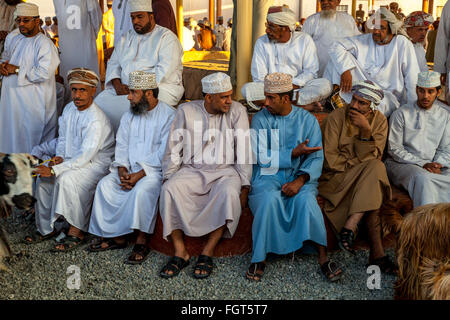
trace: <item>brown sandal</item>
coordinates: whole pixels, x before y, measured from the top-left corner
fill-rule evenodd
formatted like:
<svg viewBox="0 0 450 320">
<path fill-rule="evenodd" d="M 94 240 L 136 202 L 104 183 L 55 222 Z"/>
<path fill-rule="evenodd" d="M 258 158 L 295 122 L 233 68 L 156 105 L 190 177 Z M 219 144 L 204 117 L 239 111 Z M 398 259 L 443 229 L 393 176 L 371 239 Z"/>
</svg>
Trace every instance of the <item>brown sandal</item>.
<svg viewBox="0 0 450 320">
<path fill-rule="evenodd" d="M 246 278 L 249 280 L 259 282 L 263 276 L 266 264 L 265 262 L 259 262 L 257 263 L 251 263 L 246 273 Z"/>
</svg>

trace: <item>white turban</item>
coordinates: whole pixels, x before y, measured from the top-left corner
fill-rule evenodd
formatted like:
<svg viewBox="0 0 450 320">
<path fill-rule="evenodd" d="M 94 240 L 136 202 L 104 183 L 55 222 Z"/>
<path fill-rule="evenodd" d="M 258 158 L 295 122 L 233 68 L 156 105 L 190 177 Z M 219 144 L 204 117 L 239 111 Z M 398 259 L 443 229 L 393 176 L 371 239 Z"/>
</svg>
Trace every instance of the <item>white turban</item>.
<svg viewBox="0 0 450 320">
<path fill-rule="evenodd" d="M 297 22 L 295 13 L 291 10 L 289 8 L 282 6 L 284 7 L 280 7 L 280 11 L 278 12 L 268 13 L 267 18 L 268 21 L 274 24 L 281 26 L 287 26 L 290 28 L 291 32 L 294 32 L 296 27 L 296 22 Z M 269 8 L 269 12 L 274 9 L 274 7 L 270 7 L 272 8 Z"/>
<path fill-rule="evenodd" d="M 404 35 L 408 37 L 406 33 L 402 27 L 403 27 L 403 21 L 398 19 L 395 15 L 394 13 L 384 7 L 381 7 L 380 9 L 376 11 L 376 13 L 369 18 L 366 24 L 369 29 L 373 29 L 375 26 L 379 26 L 380 24 L 380 20 L 384 20 L 387 21 L 390 27 L 392 34 L 396 35 L 400 34 Z"/>
<path fill-rule="evenodd" d="M 243 96 L 251 107 L 256 110 L 260 110 L 260 107 L 256 106 L 252 101 L 265 100 L 264 87 L 264 83 L 262 82 L 249 82 L 244 85 L 241 90 Z"/>
<path fill-rule="evenodd" d="M 152 0 L 130 0 L 129 3 L 129 11 L 130 13 L 137 12 L 153 12 L 152 5 Z"/>
<path fill-rule="evenodd" d="M 353 95 L 355 95 L 367 100 L 371 101 L 371 109 L 374 110 L 377 105 L 379 105 L 384 97 L 384 93 L 382 89 L 377 85 L 371 81 L 367 80 L 358 83 L 352 87 L 352 91 Z"/>
<path fill-rule="evenodd" d="M 16 7 L 15 13 L 15 17 L 21 16 L 30 17 L 35 17 L 39 16 L 39 8 L 36 4 L 30 3 L 19 3 Z"/>
<path fill-rule="evenodd" d="M 333 90 L 333 85 L 328 79 L 324 78 L 319 78 L 308 81 L 308 85 L 298 90 L 298 95 L 297 104 L 302 106 L 321 101 L 327 99 L 331 94 Z"/>
<path fill-rule="evenodd" d="M 217 72 L 204 77 L 201 80 L 203 93 L 208 94 L 215 94 L 227 92 L 232 90 L 231 78 L 226 74 L 221 72 Z"/>
</svg>

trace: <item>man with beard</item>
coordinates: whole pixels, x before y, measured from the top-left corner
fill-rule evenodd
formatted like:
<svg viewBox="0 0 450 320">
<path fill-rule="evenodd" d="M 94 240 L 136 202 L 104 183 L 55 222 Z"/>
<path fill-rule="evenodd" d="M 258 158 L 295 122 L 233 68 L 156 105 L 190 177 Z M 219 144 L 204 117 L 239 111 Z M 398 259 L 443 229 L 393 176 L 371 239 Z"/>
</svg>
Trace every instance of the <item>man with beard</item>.
<svg viewBox="0 0 450 320">
<path fill-rule="evenodd" d="M 384 99 L 376 108 L 387 117 L 399 107 L 401 103 L 414 102 L 417 98 L 415 90 L 417 79 L 417 75 L 420 71 L 413 45 L 402 28 L 403 22 L 397 19 L 393 13 L 382 6 L 367 22 L 367 27 L 373 29 L 371 33 L 348 37 L 335 41 L 329 50 L 330 60 L 325 71 L 324 76 L 334 84 L 340 85 L 340 96 L 349 104 L 352 98 L 351 90 L 353 83 L 368 80 L 372 81 L 382 88 L 384 92 Z"/>
<path fill-rule="evenodd" d="M 99 63 L 96 40 L 101 27 L 103 15 L 98 0 L 53 0 L 56 15 L 59 22 L 58 39 L 59 49 L 61 53 L 60 57 L 61 59 L 60 74 L 65 76 L 69 70 L 78 67 L 88 68 L 99 74 Z M 65 104 L 69 102 L 71 97 L 69 85 L 66 84 Z M 97 90 L 97 95 L 101 90 L 101 85 L 99 82 Z"/>
<path fill-rule="evenodd" d="M 155 73 L 159 91 L 158 100 L 166 103 L 171 106 L 175 106 L 181 98 L 184 92 L 182 81 L 182 63 L 183 49 L 178 39 L 172 31 L 156 24 L 152 9 L 152 0 L 130 0 L 128 4 L 134 29 L 128 31 L 116 46 L 108 64 L 105 83 L 105 90 L 96 98 L 96 102 L 107 115 L 116 132 L 122 115 L 128 110 L 127 94 L 129 94 L 128 79 L 130 72 L 138 70 Z"/>
<path fill-rule="evenodd" d="M 9 32 L 15 29 L 14 12 L 17 5 L 23 1 L 21 0 L 0 0 L 0 18 L 1 16 L 0 23 L 0 55 L 3 51 L 4 42 Z"/>
<path fill-rule="evenodd" d="M 404 23 L 407 33 L 413 43 L 417 58 L 421 73 L 428 71 L 427 61 L 425 55 L 425 41 L 429 28 L 434 22 L 432 15 L 421 11 L 416 11 L 409 14 Z"/>
<path fill-rule="evenodd" d="M 163 162 L 163 177 L 164 183 L 161 192 L 160 209 L 163 226 L 163 236 L 166 240 L 170 239 L 174 248 L 175 254 L 161 270 L 160 277 L 171 278 L 178 275 L 181 270 L 189 264 L 190 255 L 184 244 L 183 234 L 192 237 L 208 236 L 208 240 L 194 268 L 194 278 L 207 278 L 214 268 L 212 257 L 215 248 L 222 237 L 230 238 L 235 234 L 242 208 L 246 207 L 252 171 L 249 124 L 246 108 L 230 99 L 233 93 L 230 76 L 219 72 L 207 76 L 202 79 L 202 88 L 206 99 L 186 103 L 179 106 L 169 135 L 168 145 Z"/>
<path fill-rule="evenodd" d="M 307 18 L 303 26 L 302 31 L 310 35 L 313 39 L 317 48 L 317 51 L 319 59 L 319 69 L 318 76 L 322 77 L 326 66 L 330 58 L 328 52 L 334 41 L 347 37 L 355 36 L 360 34 L 356 25 L 355 21 L 352 16 L 344 12 L 337 12 L 335 8 L 340 4 L 340 0 L 321 0 L 320 2 L 322 10 Z"/>
<path fill-rule="evenodd" d="M 55 73 L 59 63 L 59 59 L 57 49 L 49 38 L 40 32 L 39 21 L 39 10 L 37 5 L 30 3 L 19 3 L 16 11 L 18 28 L 11 32 L 7 37 L 0 67 L 0 72 L 3 77 L 2 84 L 2 94 L 0 100 L 0 152 L 9 153 L 29 153 L 34 146 L 55 138 L 57 119 L 55 77 Z"/>
<path fill-rule="evenodd" d="M 162 183 L 162 174 L 161 165 L 171 124 L 175 114 L 175 109 L 158 100 L 158 90 L 155 73 L 135 71 L 129 75 L 129 92 L 130 109 L 122 117 L 116 140 L 115 159 L 111 167 L 111 173 L 100 181 L 96 190 L 90 224 L 89 232 L 104 239 L 89 246 L 88 250 L 93 252 L 124 248 L 127 244 L 124 235 L 131 233 L 135 230 L 139 231 L 135 246 L 126 262 L 132 264 L 142 263 L 147 257 L 149 252 L 147 245 L 148 236 L 153 233 L 158 209 L 158 200 Z"/>
<path fill-rule="evenodd" d="M 56 147 L 56 155 L 48 166 L 42 165 L 35 170 L 38 177 L 35 193 L 36 203 L 36 219 L 37 233 L 28 236 L 24 239 L 26 243 L 34 243 L 50 238 L 56 234 L 54 229 L 55 221 L 62 216 L 70 226 L 69 231 L 63 241 L 55 246 L 52 251 L 61 252 L 72 250 L 82 244 L 89 225 L 90 214 L 96 186 L 99 180 L 106 175 L 109 166 L 114 152 L 114 134 L 106 116 L 100 108 L 93 102 L 96 89 L 99 79 L 96 73 L 91 70 L 82 68 L 76 68 L 68 72 L 67 81 L 70 85 L 73 101 L 66 106 L 62 115 L 59 119 L 59 135 Z"/>
<path fill-rule="evenodd" d="M 450 202 L 450 112 L 435 100 L 442 92 L 439 72 L 427 71 L 419 74 L 417 86 L 418 99 L 416 103 L 403 106 L 392 114 L 390 121 L 389 144 L 388 152 L 390 157 L 386 161 L 386 166 L 389 177 L 393 183 L 406 189 L 413 200 L 414 207 L 432 203 Z"/>
<path fill-rule="evenodd" d="M 296 16 L 293 11 L 284 6 L 269 7 L 267 16 L 266 29 L 266 34 L 260 37 L 255 44 L 251 67 L 252 78 L 254 82 L 264 82 L 265 75 L 276 72 L 289 74 L 293 77 L 294 95 L 294 100 L 297 104 L 299 96 L 298 90 L 302 88 L 306 91 L 314 92 L 316 89 L 308 90 L 309 82 L 317 78 L 319 69 L 319 61 L 315 44 L 311 36 L 303 32 L 295 32 L 296 22 Z M 313 99 L 310 104 L 320 100 L 318 96 L 317 100 Z M 320 80 L 328 82 L 325 78 Z"/>
</svg>

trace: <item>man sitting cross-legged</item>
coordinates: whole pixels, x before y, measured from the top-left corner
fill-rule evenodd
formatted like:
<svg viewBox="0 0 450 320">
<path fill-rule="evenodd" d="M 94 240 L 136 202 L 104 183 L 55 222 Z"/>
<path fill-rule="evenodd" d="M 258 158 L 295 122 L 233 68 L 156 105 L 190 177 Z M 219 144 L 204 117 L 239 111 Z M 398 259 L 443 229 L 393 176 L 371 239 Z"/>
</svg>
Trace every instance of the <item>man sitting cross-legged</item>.
<svg viewBox="0 0 450 320">
<path fill-rule="evenodd" d="M 102 251 L 126 247 L 126 239 L 122 236 L 140 230 L 135 245 L 126 262 L 132 264 L 137 264 L 142 262 L 148 257 L 149 251 L 147 244 L 148 235 L 153 233 L 158 206 L 158 200 L 162 182 L 161 162 L 164 154 L 168 135 L 176 110 L 158 99 L 158 90 L 155 74 L 136 71 L 129 74 L 130 102 L 130 110 L 123 115 L 117 134 L 116 143 L 115 160 L 112 165 L 110 174 L 102 179 L 97 186 L 89 230 L 93 234 L 107 239 L 90 245 L 87 250 L 94 251 Z"/>
<path fill-rule="evenodd" d="M 249 121 L 245 107 L 231 100 L 232 88 L 230 76 L 219 72 L 207 76 L 202 79 L 202 87 L 206 99 L 186 103 L 179 106 L 171 130 L 163 165 L 163 171 L 165 182 L 162 188 L 160 202 L 160 209 L 163 226 L 163 237 L 171 240 L 176 253 L 161 270 L 160 276 L 166 278 L 175 277 L 188 263 L 190 256 L 184 245 L 183 235 L 198 237 L 209 234 L 208 241 L 197 261 L 194 272 L 194 278 L 207 278 L 213 270 L 212 255 L 217 244 L 222 237 L 232 238 L 238 224 L 242 207 L 246 206 L 252 170 L 250 163 L 251 153 L 250 144 Z"/>
<path fill-rule="evenodd" d="M 322 125 L 323 148 L 325 157 L 324 166 L 324 171 L 319 181 L 319 193 L 325 200 L 324 210 L 334 229 L 339 235 L 339 247 L 354 253 L 353 242 L 360 221 L 366 214 L 366 222 L 369 236 L 370 250 L 369 264 L 380 265 L 381 271 L 390 273 L 394 271 L 394 265 L 384 253 L 382 244 L 379 215 L 379 210 L 384 200 L 391 200 L 391 190 L 385 167 L 381 159 L 387 138 L 388 124 L 385 116 L 375 108 L 383 98 L 383 90 L 372 82 L 366 80 L 355 85 L 352 90 L 353 95 L 352 102 L 344 107 L 333 111 L 324 121 Z"/>
<path fill-rule="evenodd" d="M 320 127 L 314 116 L 301 108 L 293 107 L 291 103 L 293 88 L 291 75 L 280 73 L 266 75 L 264 86 L 266 108 L 256 114 L 252 119 L 253 150 L 256 154 L 257 162 L 254 166 L 251 191 L 249 198 L 249 205 L 254 215 L 252 230 L 253 246 L 252 262 L 246 274 L 247 279 L 259 281 L 263 275 L 267 253 L 285 254 L 293 252 L 303 247 L 310 241 L 318 249 L 320 268 L 329 281 L 336 281 L 341 277 L 342 271 L 336 264 L 328 259 L 326 249 L 326 231 L 323 216 L 316 200 L 318 179 L 321 175 L 323 159 Z"/>
<path fill-rule="evenodd" d="M 56 147 L 56 154 L 49 166 L 40 165 L 35 172 L 39 175 L 36 185 L 36 222 L 38 233 L 25 238 L 26 243 L 31 243 L 48 238 L 52 235 L 55 221 L 61 216 L 71 225 L 66 238 L 52 250 L 57 251 L 69 251 L 84 242 L 84 232 L 88 231 L 91 207 L 97 182 L 106 174 L 111 161 L 114 150 L 114 134 L 109 121 L 104 113 L 93 101 L 99 78 L 94 72 L 88 69 L 78 68 L 69 71 L 67 79 L 71 89 L 73 101 L 66 106 L 62 115 L 59 119 L 59 135 Z"/>
<path fill-rule="evenodd" d="M 428 71 L 419 74 L 417 88 L 418 99 L 416 103 L 403 106 L 392 114 L 390 121 L 389 146 L 388 152 L 390 157 L 385 162 L 388 174 L 393 184 L 400 186 L 407 190 L 412 199 L 415 207 L 433 203 L 450 202 L 450 112 L 436 100 L 441 93 L 440 73 Z"/>
</svg>

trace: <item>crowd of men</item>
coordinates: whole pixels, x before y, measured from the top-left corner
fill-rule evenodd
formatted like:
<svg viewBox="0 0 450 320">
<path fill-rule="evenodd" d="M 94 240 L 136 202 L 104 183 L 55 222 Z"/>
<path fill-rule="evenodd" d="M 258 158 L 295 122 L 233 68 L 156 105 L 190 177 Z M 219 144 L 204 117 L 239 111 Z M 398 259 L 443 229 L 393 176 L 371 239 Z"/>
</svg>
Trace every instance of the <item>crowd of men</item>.
<svg viewBox="0 0 450 320">
<path fill-rule="evenodd" d="M 173 278 L 191 262 L 183 236 L 198 237 L 207 235 L 207 242 L 194 265 L 194 278 L 207 278 L 214 269 L 213 252 L 221 239 L 233 237 L 243 208 L 248 205 L 254 216 L 252 228 L 253 248 L 251 263 L 246 273 L 248 280 L 259 281 L 263 277 L 268 253 L 285 254 L 302 249 L 316 251 L 321 272 L 330 282 L 340 279 L 343 273 L 337 262 L 329 260 L 324 216 L 328 219 L 342 249 L 354 254 L 354 240 L 359 228 L 365 225 L 370 246 L 369 264 L 378 265 L 383 272 L 395 274 L 396 267 L 384 251 L 380 223 L 380 207 L 392 197 L 391 184 L 406 189 L 416 207 L 430 203 L 450 202 L 450 112 L 447 105 L 437 99 L 448 89 L 450 22 L 450 4 L 446 3 L 437 35 L 434 71 L 428 70 L 421 45 L 433 18 L 424 12 L 413 12 L 403 21 L 387 8 L 380 8 L 366 23 L 372 32 L 360 34 L 351 15 L 335 11 L 340 0 L 321 0 L 322 11 L 306 19 L 301 32 L 296 32 L 296 16 L 287 6 L 270 7 L 267 13 L 266 33 L 256 41 L 251 66 L 252 81 L 242 88 L 246 106 L 232 100 L 233 87 L 229 76 L 218 71 L 200 80 L 204 99 L 183 103 L 182 66 L 183 47 L 173 31 L 156 23 L 156 0 L 128 0 L 128 16 L 114 16 L 116 22 L 129 19 L 132 27 L 119 35 L 114 33 L 114 46 L 106 68 L 105 89 L 101 90 L 95 47 L 83 49 L 84 55 L 80 54 L 78 37 L 96 38 L 102 15 L 96 0 L 78 2 L 82 14 L 84 30 L 66 30 L 68 17 L 63 2 L 59 2 L 56 11 L 59 21 L 59 53 L 51 40 L 40 31 L 38 6 L 31 3 L 18 3 L 15 13 L 17 27 L 6 36 L 0 69 L 3 79 L 0 103 L 0 153 L 30 153 L 42 162 L 35 170 L 37 176 L 34 188 L 36 232 L 23 239 L 28 245 L 57 237 L 52 251 L 65 252 L 78 248 L 90 234 L 96 236 L 87 249 L 93 252 L 127 248 L 128 235 L 137 232 L 136 242 L 125 263 L 140 264 L 149 256 L 148 241 L 154 231 L 158 211 L 163 222 L 163 237 L 173 245 L 174 254 L 161 269 L 160 277 Z M 62 110 L 58 110 L 55 74 L 58 67 L 70 97 Z M 317 110 L 330 112 L 320 127 L 313 113 Z M 222 27 L 222 37 L 216 36 L 215 46 L 226 38 Z M 319 194 L 323 200 L 323 214 L 316 198 Z"/>
</svg>

